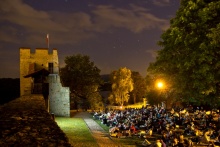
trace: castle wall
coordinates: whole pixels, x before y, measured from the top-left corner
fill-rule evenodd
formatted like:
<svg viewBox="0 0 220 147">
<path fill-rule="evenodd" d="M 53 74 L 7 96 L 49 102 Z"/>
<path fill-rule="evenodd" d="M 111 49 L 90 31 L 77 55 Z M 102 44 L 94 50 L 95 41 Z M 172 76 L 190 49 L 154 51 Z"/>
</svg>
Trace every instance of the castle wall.
<svg viewBox="0 0 220 147">
<path fill-rule="evenodd" d="M 50 74 L 48 78 L 49 82 L 49 104 L 50 104 L 49 108 L 49 112 L 55 114 L 55 116 L 61 116 L 70 117 L 70 94 L 69 87 L 62 87 L 61 83 L 60 82 L 60 76 L 57 74 Z"/>
<path fill-rule="evenodd" d="M 0 136 L 0 147 L 11 147 L 15 146 L 19 147 L 37 146 L 42 147 L 52 147 L 50 146 L 59 147 L 72 147 L 68 140 L 66 135 L 52 118 L 50 114 L 46 110 L 44 99 L 42 95 L 31 95 L 27 96 L 23 96 L 0 106 L 0 131 L 1 129 Z"/>
<path fill-rule="evenodd" d="M 31 62 L 30 60 L 31 56 L 30 49 L 28 48 L 20 48 L 20 94 L 21 96 L 26 95 L 30 95 L 31 93 L 31 78 L 25 78 L 23 77 L 29 73 L 29 65 Z"/>
<path fill-rule="evenodd" d="M 48 49 L 42 48 L 37 48 L 35 51 L 35 53 L 31 53 L 30 48 L 20 48 L 20 88 L 20 94 L 21 96 L 26 95 L 30 95 L 31 93 L 31 87 L 32 79 L 30 78 L 25 78 L 23 77 L 31 73 L 33 71 L 29 71 L 29 66 L 34 63 L 35 67 L 35 71 L 40 70 L 44 68 L 47 70 L 48 70 L 48 65 L 49 63 L 53 63 L 53 73 L 59 74 L 59 66 L 57 50 L 55 49 L 54 48 L 52 53 L 49 53 Z"/>
<path fill-rule="evenodd" d="M 20 48 L 20 95 L 22 96 L 26 95 L 30 95 L 31 93 L 33 83 L 33 79 L 31 77 L 27 78 L 23 77 L 27 75 L 37 71 L 43 69 L 43 68 L 49 71 L 49 63 L 53 63 L 53 73 L 50 73 L 46 80 L 49 84 L 49 111 L 57 116 L 65 116 L 69 117 L 70 115 L 70 103 L 69 88 L 67 87 L 62 87 L 61 82 L 60 84 L 59 69 L 58 54 L 56 49 L 52 49 L 54 50 L 50 54 L 47 48 L 37 48 L 34 53 L 31 53 L 31 52 L 30 48 Z"/>
</svg>

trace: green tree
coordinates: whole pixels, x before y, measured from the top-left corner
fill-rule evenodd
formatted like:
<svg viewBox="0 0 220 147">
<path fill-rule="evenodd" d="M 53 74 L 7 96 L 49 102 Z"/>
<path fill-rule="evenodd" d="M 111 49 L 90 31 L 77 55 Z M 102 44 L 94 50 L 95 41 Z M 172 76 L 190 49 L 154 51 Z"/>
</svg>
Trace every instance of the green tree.
<svg viewBox="0 0 220 147">
<path fill-rule="evenodd" d="M 125 102 L 128 102 L 130 96 L 129 95 L 129 91 L 130 93 L 133 89 L 133 81 L 131 77 L 131 71 L 125 67 L 123 68 L 118 69 L 120 70 L 114 71 L 111 74 L 112 91 L 109 97 L 109 101 L 112 103 L 116 103 L 120 105 L 121 106 L 123 106 Z"/>
<path fill-rule="evenodd" d="M 154 79 L 158 79 L 153 77 L 153 76 L 146 75 L 145 79 L 146 83 L 146 93 L 147 103 L 153 105 L 157 104 L 161 102 L 161 98 L 159 94 L 160 94 L 160 91 L 157 89 L 156 88 L 155 83 L 156 85 L 156 80 Z"/>
<path fill-rule="evenodd" d="M 131 92 L 131 96 L 129 101 L 134 104 L 135 103 L 139 102 L 143 102 L 143 97 L 147 96 L 146 95 L 146 89 L 147 91 L 146 83 L 145 79 L 141 76 L 139 72 L 135 72 L 133 71 L 131 76 L 133 81 L 133 90 Z"/>
<path fill-rule="evenodd" d="M 158 44 L 163 47 L 158 53 L 156 61 L 149 66 L 148 71 L 151 74 L 162 74 L 166 77 L 168 81 L 172 83 L 172 87 L 175 91 L 177 97 L 187 102 L 194 101 L 205 104 L 210 102 L 217 103 L 220 99 L 220 69 L 220 39 L 220 0 L 182 0 L 181 5 L 174 18 L 170 22 L 171 24 L 169 29 L 164 32 L 161 37 L 162 39 Z"/>
<path fill-rule="evenodd" d="M 153 76 L 151 75 L 152 76 L 147 75 L 145 79 L 146 81 L 147 88 L 147 92 L 146 97 L 149 104 L 153 105 L 157 105 L 157 104 L 161 105 L 163 101 L 165 104 L 167 109 L 170 109 L 174 103 L 175 105 L 177 100 L 178 101 L 180 100 L 175 99 L 175 96 L 172 88 L 170 84 L 171 83 L 166 81 L 169 81 L 163 75 L 155 74 Z M 160 87 L 157 85 L 160 83 L 162 83 L 162 86 Z"/>
<path fill-rule="evenodd" d="M 94 64 L 94 62 L 91 62 L 89 56 L 79 54 L 71 56 L 67 56 L 65 59 L 65 67 L 61 68 L 61 79 L 64 86 L 66 86 L 70 87 L 71 95 L 71 101 L 74 102 L 75 106 L 76 107 L 80 105 L 84 108 L 88 108 L 90 107 L 94 109 L 96 109 L 99 107 L 103 106 L 103 105 L 100 94 L 99 93 L 99 87 L 102 82 L 100 74 L 100 69 L 97 68 Z"/>
</svg>

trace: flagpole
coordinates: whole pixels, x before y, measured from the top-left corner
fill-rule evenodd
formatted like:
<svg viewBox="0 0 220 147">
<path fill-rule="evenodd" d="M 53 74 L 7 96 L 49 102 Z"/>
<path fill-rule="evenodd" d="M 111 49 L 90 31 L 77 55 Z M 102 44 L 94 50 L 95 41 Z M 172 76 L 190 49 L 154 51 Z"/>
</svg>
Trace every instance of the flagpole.
<svg viewBox="0 0 220 147">
<path fill-rule="evenodd" d="M 49 34 L 47 34 L 47 41 L 46 39 L 48 48 L 49 50 Z"/>
</svg>

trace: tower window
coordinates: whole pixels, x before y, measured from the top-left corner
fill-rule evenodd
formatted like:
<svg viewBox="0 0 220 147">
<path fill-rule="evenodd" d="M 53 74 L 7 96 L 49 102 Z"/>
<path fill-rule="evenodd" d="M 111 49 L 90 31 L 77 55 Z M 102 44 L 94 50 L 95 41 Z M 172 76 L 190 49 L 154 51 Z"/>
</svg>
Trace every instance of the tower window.
<svg viewBox="0 0 220 147">
<path fill-rule="evenodd" d="M 49 63 L 49 67 L 48 65 L 49 69 L 49 71 L 52 75 L 53 71 L 53 63 Z"/>
</svg>

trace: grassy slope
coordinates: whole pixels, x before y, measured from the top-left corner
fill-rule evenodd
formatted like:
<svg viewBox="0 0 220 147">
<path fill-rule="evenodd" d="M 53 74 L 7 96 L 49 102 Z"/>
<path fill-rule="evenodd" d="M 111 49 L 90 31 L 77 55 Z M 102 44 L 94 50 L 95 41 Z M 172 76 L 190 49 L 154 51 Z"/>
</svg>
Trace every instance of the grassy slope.
<svg viewBox="0 0 220 147">
<path fill-rule="evenodd" d="M 83 119 L 79 118 L 72 118 L 56 117 L 55 120 L 61 129 L 62 129 L 69 139 L 69 142 L 74 146 L 92 147 L 96 147 L 97 145 L 96 141 L 95 141 L 90 132 L 90 131 L 85 123 Z"/>
</svg>

